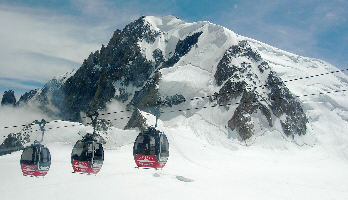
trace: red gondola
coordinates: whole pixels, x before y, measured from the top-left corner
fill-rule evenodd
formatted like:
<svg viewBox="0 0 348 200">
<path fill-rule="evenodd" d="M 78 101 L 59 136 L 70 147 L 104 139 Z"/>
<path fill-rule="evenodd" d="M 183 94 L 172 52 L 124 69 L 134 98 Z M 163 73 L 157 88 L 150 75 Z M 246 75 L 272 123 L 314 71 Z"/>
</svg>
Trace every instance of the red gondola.
<svg viewBox="0 0 348 200">
<path fill-rule="evenodd" d="M 84 173 L 91 174 L 97 174 L 100 170 L 103 164 L 104 158 L 104 152 L 102 144 L 93 139 L 93 138 L 92 134 L 87 134 L 84 138 L 84 139 L 77 141 L 73 148 L 71 155 L 71 161 L 74 172 Z"/>
<path fill-rule="evenodd" d="M 22 172 L 24 176 L 35 176 L 35 177 L 48 175 L 47 174 L 50 168 L 51 162 L 51 155 L 49 149 L 43 145 L 39 143 L 43 141 L 45 130 L 45 126 L 47 122 L 43 119 L 40 121 L 36 120 L 35 119 L 34 124 L 38 124 L 42 132 L 42 136 L 40 142 L 39 142 L 35 140 L 33 144 L 31 146 L 25 147 L 22 153 L 20 163 Z"/>
<path fill-rule="evenodd" d="M 168 160 L 169 154 L 169 144 L 167 138 L 165 134 L 157 130 L 153 127 L 149 127 L 148 129 L 140 133 L 137 137 L 133 147 L 133 154 L 135 162 L 138 167 L 145 168 L 163 168 Z"/>
<path fill-rule="evenodd" d="M 93 134 L 88 133 L 84 136 L 82 140 L 78 140 L 74 146 L 71 155 L 71 163 L 74 171 L 73 173 L 77 172 L 81 173 L 94 174 L 98 174 L 103 164 L 104 158 L 104 152 L 102 144 L 95 139 L 98 135 L 96 132 L 97 120 L 99 113 L 96 111 L 93 112 L 89 112 L 87 116 L 91 118 L 93 129 Z"/>
<path fill-rule="evenodd" d="M 39 142 L 35 141 L 31 146 L 24 148 L 23 152 L 22 153 L 20 163 L 23 175 L 36 176 L 36 177 L 40 176 L 44 176 L 48 173 L 51 163 L 51 158 L 50 151 L 45 146 L 40 144 Z"/>
</svg>

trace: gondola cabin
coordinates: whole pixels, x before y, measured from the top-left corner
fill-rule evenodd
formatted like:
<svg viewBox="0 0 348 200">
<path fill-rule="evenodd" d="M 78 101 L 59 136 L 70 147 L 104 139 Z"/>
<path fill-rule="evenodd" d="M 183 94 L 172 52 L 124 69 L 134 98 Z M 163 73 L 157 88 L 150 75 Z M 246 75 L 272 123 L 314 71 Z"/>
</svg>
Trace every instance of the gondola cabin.
<svg viewBox="0 0 348 200">
<path fill-rule="evenodd" d="M 21 168 L 23 175 L 36 176 L 36 177 L 41 176 L 45 176 L 48 172 L 50 168 L 51 162 L 51 157 L 49 149 L 37 142 L 32 145 L 25 148 L 24 149 L 22 153 L 20 162 Z"/>
<path fill-rule="evenodd" d="M 163 168 L 168 160 L 169 154 L 169 144 L 166 135 L 152 127 L 149 127 L 148 129 L 140 133 L 137 137 L 133 147 L 133 154 L 136 165 L 141 168 Z"/>
<path fill-rule="evenodd" d="M 84 173 L 91 174 L 97 174 L 100 170 L 103 164 L 104 158 L 104 152 L 102 144 L 93 140 L 80 140 L 78 141 L 77 141 L 73 148 L 71 156 L 71 161 L 74 172 Z"/>
</svg>

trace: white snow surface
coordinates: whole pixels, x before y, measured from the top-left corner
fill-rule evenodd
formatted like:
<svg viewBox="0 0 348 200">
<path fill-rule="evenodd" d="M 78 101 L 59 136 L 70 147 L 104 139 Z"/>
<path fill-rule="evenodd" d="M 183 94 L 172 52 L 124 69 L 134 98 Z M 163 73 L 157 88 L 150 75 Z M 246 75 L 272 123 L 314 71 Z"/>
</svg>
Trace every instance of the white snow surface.
<svg viewBox="0 0 348 200">
<path fill-rule="evenodd" d="M 169 126 L 164 122 L 160 122 L 158 129 L 162 131 L 167 135 L 170 145 L 170 156 L 166 166 L 162 170 L 146 169 L 136 169 L 132 153 L 133 142 L 138 131 L 126 131 L 114 128 L 108 132 L 109 138 L 115 138 L 116 144 L 110 139 L 105 146 L 105 161 L 100 173 L 96 175 L 73 174 L 70 159 L 70 155 L 74 142 L 81 138 L 78 132 L 91 131 L 91 127 L 79 126 L 72 128 L 53 129 L 48 131 L 43 142 L 49 148 L 52 155 L 52 163 L 49 172 L 44 178 L 26 177 L 21 174 L 19 162 L 21 151 L 0 157 L 0 185 L 1 199 L 7 200 L 26 199 L 138 199 L 146 198 L 153 199 L 265 199 L 348 199 L 347 187 L 348 183 L 348 162 L 318 145 L 311 147 L 307 146 L 300 148 L 293 143 L 275 138 L 263 138 L 262 145 L 244 146 L 215 134 L 216 128 L 204 123 L 197 125 L 195 120 L 178 117 L 176 126 Z M 55 125 L 71 125 L 71 122 L 58 121 Z M 277 143 L 277 146 L 269 144 Z M 148 118 L 153 120 L 153 116 Z"/>
<path fill-rule="evenodd" d="M 86 132 L 93 131 L 91 127 L 80 126 L 48 130 L 43 142 L 52 152 L 52 166 L 46 178 L 23 177 L 21 173 L 19 162 L 21 151 L 0 157 L 0 186 L 1 199 L 181 199 L 292 199 L 334 199 L 343 200 L 348 198 L 348 108 L 347 93 L 342 92 L 323 95 L 306 96 L 300 98 L 309 121 L 306 135 L 288 139 L 282 132 L 278 122 L 271 130 L 258 127 L 256 135 L 246 142 L 241 142 L 235 134 L 228 131 L 226 126 L 235 109 L 232 105 L 229 110 L 219 107 L 210 107 L 209 101 L 200 99 L 186 102 L 167 110 L 207 106 L 209 108 L 196 111 L 188 111 L 163 114 L 157 128 L 167 135 L 170 145 L 170 156 L 167 164 L 163 170 L 136 169 L 132 153 L 133 144 L 138 132 L 134 130 L 127 131 L 119 129 L 125 125 L 126 121 L 117 121 L 117 125 L 109 130 L 105 136 L 107 140 L 105 147 L 105 161 L 100 174 L 90 176 L 71 173 L 70 155 L 73 144 Z M 152 53 L 157 48 L 161 49 L 167 60 L 173 54 L 177 41 L 202 30 L 197 44 L 198 48 L 194 47 L 171 68 L 161 69 L 162 78 L 159 84 L 160 93 L 165 96 L 175 95 L 178 90 L 184 97 L 198 97 L 212 94 L 219 90 L 214 81 L 214 76 L 218 62 L 228 48 L 242 40 L 247 40 L 254 50 L 258 51 L 262 57 L 281 78 L 285 80 L 325 73 L 338 70 L 337 68 L 321 60 L 303 57 L 284 51 L 252 39 L 241 36 L 223 27 L 207 22 L 187 23 L 175 17 L 146 17 L 147 22 L 160 33 L 153 45 L 140 40 L 139 45 L 147 60 L 153 60 Z M 348 77 L 341 72 L 285 83 L 292 93 L 299 95 L 346 89 L 348 85 Z M 8 109 L 0 111 L 0 119 L 8 120 L 4 124 L 17 124 L 15 119 L 6 119 Z M 18 128 L 6 129 L 0 126 L 1 143 L 8 133 L 18 130 Z M 71 122 L 58 121 L 47 126 L 58 126 L 71 125 Z M 110 103 L 107 110 L 115 111 L 120 109 L 121 105 Z M 145 115 L 150 125 L 154 123 L 154 117 Z M 24 114 L 18 121 L 24 122 Z M 39 137 L 37 132 L 31 139 Z M 121 116 L 108 116 L 112 119 Z M 261 117 L 259 123 L 265 123 Z"/>
<path fill-rule="evenodd" d="M 320 95 L 302 96 L 309 94 L 339 90 L 348 89 L 348 76 L 341 72 L 322 75 L 321 74 L 339 70 L 334 66 L 318 59 L 299 56 L 279 49 L 250 38 L 238 35 L 232 31 L 221 26 L 205 21 L 201 22 L 187 23 L 173 16 L 159 17 L 149 16 L 145 18 L 152 28 L 160 33 L 153 45 L 142 41 L 140 45 L 144 52 L 148 52 L 144 56 L 150 60 L 154 59 L 148 53 L 158 48 L 162 50 L 167 59 L 174 53 L 176 42 L 185 38 L 197 32 L 202 32 L 196 45 L 172 67 L 161 69 L 162 77 L 158 86 L 160 94 L 164 96 L 169 96 L 181 93 L 186 99 L 214 94 L 220 89 L 215 82 L 214 76 L 218 63 L 227 49 L 243 40 L 247 40 L 252 49 L 260 54 L 263 60 L 267 61 L 272 70 L 284 81 L 298 79 L 284 83 L 294 95 L 299 95 L 305 112 L 309 119 L 306 136 L 294 138 L 293 142 L 303 145 L 311 145 L 334 146 L 335 151 L 344 159 L 348 159 L 348 139 L 347 135 L 348 121 L 348 109 L 347 92 L 343 92 Z M 195 113 L 185 112 L 178 114 L 165 114 L 160 117 L 172 125 L 172 118 L 181 115 L 185 116 L 184 120 L 197 120 L 198 124 L 205 122 L 218 129 L 216 134 L 238 139 L 237 133 L 229 133 L 226 128 L 227 122 L 232 116 L 234 108 L 227 110 L 222 108 L 202 109 Z M 247 143 L 264 146 L 265 138 L 278 138 L 292 140 L 284 136 L 279 122 L 275 121 L 272 128 L 265 130 L 257 124 L 265 123 L 260 114 L 254 114 L 260 116 L 255 128 L 256 136 Z M 183 103 L 165 111 L 206 106 L 211 106 L 207 98 Z M 232 60 L 238 66 L 243 62 L 251 62 L 242 57 Z M 262 77 L 260 71 L 256 70 L 251 73 L 258 75 L 261 85 L 267 77 Z M 258 87 L 259 93 L 263 93 L 262 89 Z M 314 76 L 309 78 L 303 77 Z"/>
</svg>

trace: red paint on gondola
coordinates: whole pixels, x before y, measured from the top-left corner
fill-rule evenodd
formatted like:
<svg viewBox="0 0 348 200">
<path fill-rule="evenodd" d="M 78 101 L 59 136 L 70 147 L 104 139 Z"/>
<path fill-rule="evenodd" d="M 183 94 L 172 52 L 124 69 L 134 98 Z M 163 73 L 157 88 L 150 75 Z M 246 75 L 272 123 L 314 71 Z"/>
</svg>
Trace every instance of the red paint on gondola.
<svg viewBox="0 0 348 200">
<path fill-rule="evenodd" d="M 137 166 L 139 167 L 148 168 L 163 168 L 165 166 L 166 162 L 162 162 L 158 161 L 155 155 L 145 155 L 137 154 L 136 157 L 135 161 Z"/>
<path fill-rule="evenodd" d="M 73 169 L 75 172 L 84 173 L 93 174 L 97 174 L 100 170 L 100 168 L 92 168 L 88 161 L 82 161 L 74 160 L 72 164 Z"/>
<path fill-rule="evenodd" d="M 22 164 L 21 167 L 23 174 L 23 175 L 36 176 L 45 176 L 47 173 L 47 171 L 38 171 L 35 165 L 30 165 Z"/>
</svg>

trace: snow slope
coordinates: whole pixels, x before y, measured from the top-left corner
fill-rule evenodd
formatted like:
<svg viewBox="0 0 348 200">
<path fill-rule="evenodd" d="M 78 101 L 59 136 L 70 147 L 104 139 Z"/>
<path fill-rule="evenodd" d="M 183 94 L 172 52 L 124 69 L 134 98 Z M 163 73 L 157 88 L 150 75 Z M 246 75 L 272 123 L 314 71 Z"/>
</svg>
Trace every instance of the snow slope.
<svg viewBox="0 0 348 200">
<path fill-rule="evenodd" d="M 160 92 L 163 96 L 170 96 L 180 92 L 185 98 L 200 97 L 210 95 L 219 90 L 215 82 L 214 75 L 218 64 L 224 53 L 230 46 L 238 44 L 239 41 L 246 40 L 254 50 L 258 52 L 261 56 L 285 83 L 288 88 L 294 95 L 298 95 L 305 112 L 309 119 L 306 136 L 295 138 L 293 142 L 303 145 L 322 145 L 340 155 L 345 159 L 348 159 L 348 139 L 347 135 L 348 121 L 348 109 L 347 92 L 317 95 L 305 97 L 302 95 L 348 89 L 348 76 L 341 72 L 329 73 L 338 70 L 335 66 L 318 59 L 299 56 L 279 49 L 247 37 L 241 36 L 226 28 L 206 21 L 189 23 L 172 16 L 160 17 L 147 16 L 145 19 L 152 28 L 160 33 L 153 45 L 143 41 L 139 44 L 147 60 L 153 60 L 151 53 L 157 48 L 161 50 L 168 59 L 174 51 L 177 42 L 196 32 L 202 32 L 196 45 L 172 67 L 161 69 L 162 77 L 158 87 Z M 222 137 L 234 137 L 235 134 L 229 132 L 226 127 L 227 122 L 233 114 L 234 106 L 227 110 L 220 108 L 202 109 L 194 113 L 188 112 L 173 114 L 164 114 L 161 118 L 167 121 L 167 126 L 174 127 L 185 122 L 172 120 L 173 116 L 184 115 L 188 121 L 199 121 L 199 125 L 205 122 L 214 127 L 215 136 Z M 265 130 L 260 126 L 255 137 L 251 139 L 250 144 L 259 144 L 263 146 L 265 141 L 273 137 L 271 144 L 277 146 L 281 139 L 292 140 L 281 135 L 282 129 L 276 121 L 275 126 L 269 130 Z M 207 99 L 199 99 L 174 106 L 171 110 L 207 106 L 211 105 Z M 234 62 L 239 63 L 245 58 L 236 58 Z M 255 71 L 261 79 L 266 78 Z M 259 138 L 260 134 L 267 138 Z M 263 123 L 260 116 L 259 124 Z M 203 130 L 198 128 L 197 132 Z"/>
<path fill-rule="evenodd" d="M 118 137 L 119 147 L 106 145 L 104 164 L 100 173 L 96 175 L 71 174 L 72 168 L 70 162 L 70 154 L 74 141 L 78 139 L 77 132 L 88 128 L 82 126 L 77 128 L 53 129 L 48 132 L 44 142 L 50 149 L 52 156 L 52 163 L 51 168 L 47 176 L 43 178 L 25 177 L 21 174 L 19 163 L 21 152 L 0 157 L 1 185 L 0 189 L 1 199 L 7 200 L 24 199 L 139 199 L 143 198 L 152 199 L 261 199 L 348 199 L 347 187 L 348 183 L 348 163 L 344 160 L 331 156 L 318 146 L 311 148 L 299 148 L 292 143 L 286 145 L 286 149 L 272 148 L 265 148 L 258 146 L 247 147 L 231 142 L 224 146 L 211 144 L 210 140 L 197 134 L 193 128 L 184 125 L 174 128 L 166 128 L 162 121 L 159 128 L 167 134 L 170 144 L 170 155 L 168 163 L 163 170 L 141 169 L 136 169 L 132 154 L 132 142 L 136 136 L 136 131 L 113 130 L 109 134 Z M 58 125 L 62 125 L 66 122 L 58 122 Z M 68 134 L 70 139 L 66 141 Z M 129 135 L 125 138 L 121 135 Z"/>
</svg>

